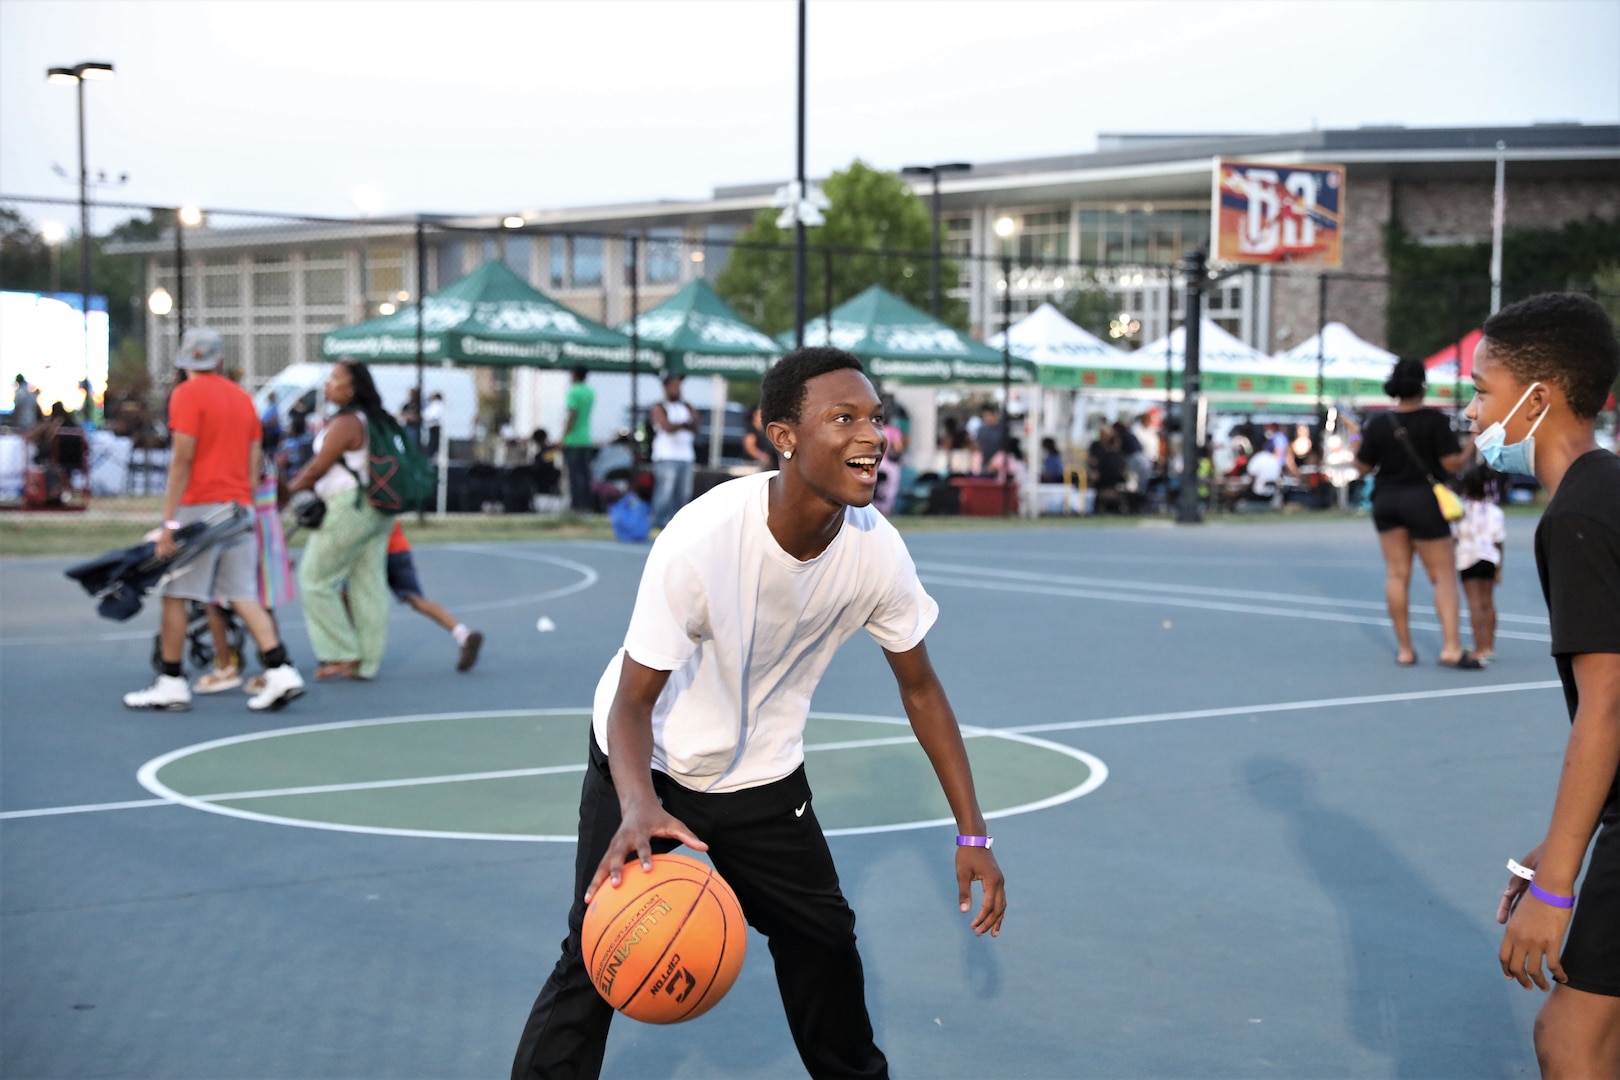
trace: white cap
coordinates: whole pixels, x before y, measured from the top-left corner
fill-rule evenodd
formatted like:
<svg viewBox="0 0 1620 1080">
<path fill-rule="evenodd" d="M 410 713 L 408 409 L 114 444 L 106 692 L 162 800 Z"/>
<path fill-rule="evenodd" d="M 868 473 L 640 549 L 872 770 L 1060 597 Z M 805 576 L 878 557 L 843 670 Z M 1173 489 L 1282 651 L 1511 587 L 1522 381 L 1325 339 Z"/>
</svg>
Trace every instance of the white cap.
<svg viewBox="0 0 1620 1080">
<path fill-rule="evenodd" d="M 224 346 L 222 337 L 218 332 L 207 328 L 194 328 L 185 334 L 174 359 L 175 366 L 182 369 L 203 371 L 217 369 L 224 357 Z"/>
</svg>

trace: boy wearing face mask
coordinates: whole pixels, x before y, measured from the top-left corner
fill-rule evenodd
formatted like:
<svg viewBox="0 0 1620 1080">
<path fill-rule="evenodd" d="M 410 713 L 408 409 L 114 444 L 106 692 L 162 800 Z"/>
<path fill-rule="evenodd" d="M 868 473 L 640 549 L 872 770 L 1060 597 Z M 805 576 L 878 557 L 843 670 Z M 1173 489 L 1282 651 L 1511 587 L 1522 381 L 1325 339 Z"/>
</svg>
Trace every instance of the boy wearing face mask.
<svg viewBox="0 0 1620 1080">
<path fill-rule="evenodd" d="M 1594 422 L 1620 372 L 1620 345 L 1609 317 L 1594 301 L 1579 295 L 1550 293 L 1505 308 L 1488 320 L 1474 362 L 1475 399 L 1468 409 L 1480 455 L 1498 471 L 1532 473 L 1552 495 L 1534 537 L 1536 564 L 1550 616 L 1553 654 L 1573 724 L 1546 838 L 1516 863 L 1499 904 L 1498 921 L 1508 924 L 1498 956 L 1505 976 L 1552 993 L 1540 1010 L 1533 1035 L 1543 1076 L 1620 1076 L 1620 742 L 1620 459 L 1595 443 Z M 1590 844 L 1590 859 L 1577 897 L 1576 884 Z"/>
</svg>

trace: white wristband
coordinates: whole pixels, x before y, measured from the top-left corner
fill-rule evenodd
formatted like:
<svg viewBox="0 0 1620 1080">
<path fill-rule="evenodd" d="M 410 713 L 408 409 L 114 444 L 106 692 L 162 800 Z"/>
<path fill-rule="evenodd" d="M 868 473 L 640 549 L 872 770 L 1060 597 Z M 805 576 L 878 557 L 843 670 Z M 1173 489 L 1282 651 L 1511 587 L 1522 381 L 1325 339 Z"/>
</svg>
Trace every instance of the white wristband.
<svg viewBox="0 0 1620 1080">
<path fill-rule="evenodd" d="M 1527 881 L 1532 881 L 1535 876 L 1535 871 L 1524 866 L 1513 859 L 1509 859 L 1506 866 L 1512 874 Z"/>
</svg>

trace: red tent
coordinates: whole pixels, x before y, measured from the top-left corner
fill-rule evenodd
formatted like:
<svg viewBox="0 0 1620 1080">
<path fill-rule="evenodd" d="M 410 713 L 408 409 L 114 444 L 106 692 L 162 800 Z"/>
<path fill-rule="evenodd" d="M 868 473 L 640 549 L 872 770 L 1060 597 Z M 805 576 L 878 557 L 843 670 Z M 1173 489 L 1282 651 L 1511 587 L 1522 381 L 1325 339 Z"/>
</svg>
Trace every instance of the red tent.
<svg viewBox="0 0 1620 1080">
<path fill-rule="evenodd" d="M 1481 330 L 1475 328 L 1457 342 L 1446 346 L 1423 361 L 1425 368 L 1433 372 L 1436 368 L 1445 367 L 1445 374 L 1449 375 L 1457 368 L 1460 357 L 1460 369 L 1456 377 L 1464 379 L 1471 378 L 1474 353 L 1483 336 Z"/>
</svg>

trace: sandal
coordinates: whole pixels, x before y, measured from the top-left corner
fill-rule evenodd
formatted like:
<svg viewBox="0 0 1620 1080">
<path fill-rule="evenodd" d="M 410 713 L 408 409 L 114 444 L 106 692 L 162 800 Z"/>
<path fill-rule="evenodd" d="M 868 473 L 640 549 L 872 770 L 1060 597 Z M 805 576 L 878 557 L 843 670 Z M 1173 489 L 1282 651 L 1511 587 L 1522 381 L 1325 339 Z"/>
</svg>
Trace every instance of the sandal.
<svg viewBox="0 0 1620 1080">
<path fill-rule="evenodd" d="M 1400 660 L 1398 653 L 1395 659 L 1395 663 L 1399 666 L 1408 667 L 1416 666 L 1419 662 L 1419 657 L 1414 650 L 1410 660 Z"/>
<path fill-rule="evenodd" d="M 1485 665 L 1471 654 L 1465 651 L 1454 661 L 1439 660 L 1438 665 L 1458 670 L 1474 671 L 1483 670 Z"/>
<path fill-rule="evenodd" d="M 337 662 L 323 662 L 315 669 L 314 678 L 319 681 L 337 678 L 352 678 L 358 670 L 359 661 L 339 661 Z"/>
</svg>

